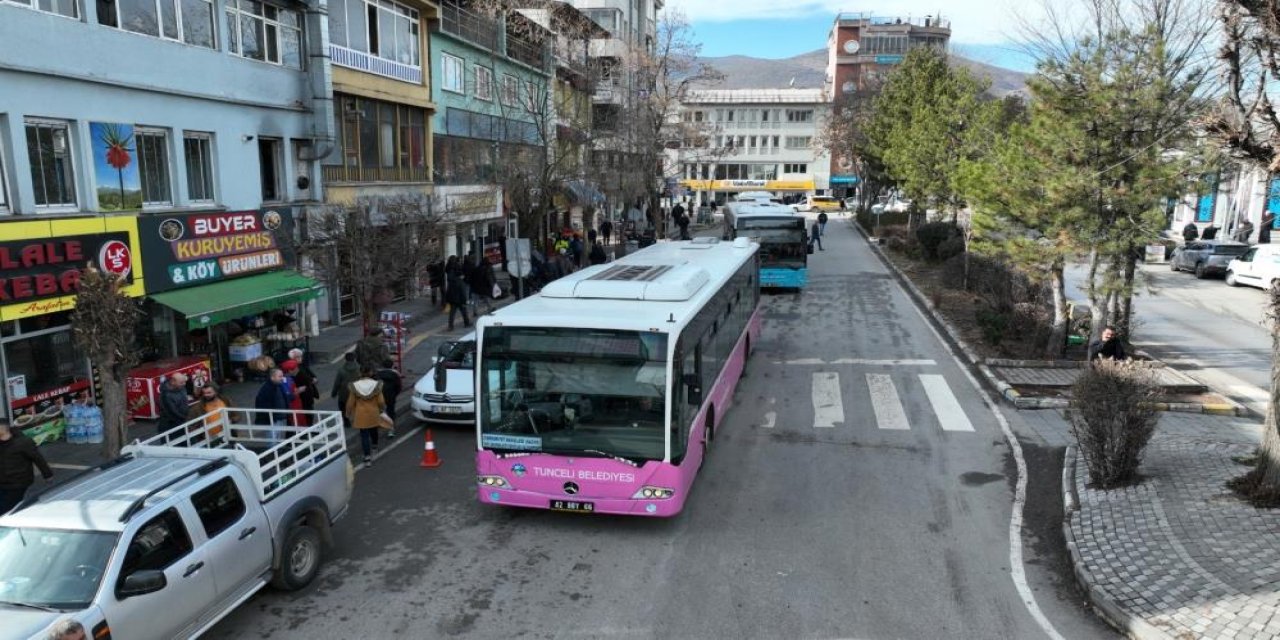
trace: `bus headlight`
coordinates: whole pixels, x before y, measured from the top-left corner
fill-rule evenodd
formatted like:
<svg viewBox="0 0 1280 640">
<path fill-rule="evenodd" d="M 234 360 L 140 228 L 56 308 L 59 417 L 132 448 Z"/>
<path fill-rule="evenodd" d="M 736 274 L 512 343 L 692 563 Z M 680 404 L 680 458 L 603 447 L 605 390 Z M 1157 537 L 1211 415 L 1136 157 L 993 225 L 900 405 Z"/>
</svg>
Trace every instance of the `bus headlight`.
<svg viewBox="0 0 1280 640">
<path fill-rule="evenodd" d="M 666 499 L 671 498 L 674 494 L 674 490 L 660 487 L 648 486 L 644 486 L 633 495 L 631 499 Z"/>
<path fill-rule="evenodd" d="M 499 476 L 478 476 L 477 479 L 478 483 L 483 486 L 501 488 L 507 488 L 508 484 L 504 478 Z"/>
</svg>

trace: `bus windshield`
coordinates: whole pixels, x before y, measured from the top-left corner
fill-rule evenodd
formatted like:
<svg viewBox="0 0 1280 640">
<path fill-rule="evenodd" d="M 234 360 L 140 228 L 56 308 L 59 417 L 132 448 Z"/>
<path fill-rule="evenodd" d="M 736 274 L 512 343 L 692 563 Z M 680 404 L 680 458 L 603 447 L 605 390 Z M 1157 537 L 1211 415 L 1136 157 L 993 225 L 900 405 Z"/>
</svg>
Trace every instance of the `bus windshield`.
<svg viewBox="0 0 1280 640">
<path fill-rule="evenodd" d="M 806 261 L 807 249 L 806 250 L 807 237 L 803 218 L 788 217 L 784 218 L 739 218 L 737 226 L 737 235 L 756 238 L 760 244 L 761 266 L 779 266 L 783 265 L 804 266 Z"/>
<path fill-rule="evenodd" d="M 479 422 L 482 448 L 501 451 L 528 451 L 554 454 L 622 457 L 631 460 L 660 460 L 664 458 L 665 402 L 667 383 L 667 337 L 666 333 L 595 329 L 524 327 L 488 327 L 484 332 L 481 355 Z"/>
</svg>

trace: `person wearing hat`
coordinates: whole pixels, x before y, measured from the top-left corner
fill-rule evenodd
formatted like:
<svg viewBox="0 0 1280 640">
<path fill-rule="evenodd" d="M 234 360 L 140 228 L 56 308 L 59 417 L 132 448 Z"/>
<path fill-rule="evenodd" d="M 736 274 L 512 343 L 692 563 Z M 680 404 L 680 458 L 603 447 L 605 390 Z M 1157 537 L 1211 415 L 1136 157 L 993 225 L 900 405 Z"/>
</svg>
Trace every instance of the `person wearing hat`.
<svg viewBox="0 0 1280 640">
<path fill-rule="evenodd" d="M 289 359 L 283 362 L 280 367 L 285 375 L 285 382 L 286 388 L 290 394 L 289 408 L 299 412 L 291 415 L 290 422 L 291 426 L 309 426 L 309 420 L 307 414 L 299 413 L 304 409 L 297 379 L 300 365 L 296 360 Z"/>
<path fill-rule="evenodd" d="M 318 379 L 305 363 L 304 352 L 296 348 L 288 351 L 289 359 L 298 363 L 297 372 L 293 375 L 297 392 L 300 398 L 302 410 L 309 412 L 315 410 L 315 404 L 320 398 Z M 311 418 L 310 414 L 304 414 L 309 425 Z"/>
<path fill-rule="evenodd" d="M 173 373 L 163 384 L 159 397 L 159 418 L 157 424 L 157 433 L 163 433 L 184 423 L 187 419 L 189 403 L 186 387 L 188 376 L 182 373 Z"/>
<path fill-rule="evenodd" d="M 43 478 L 48 481 L 53 475 L 53 471 L 43 457 L 33 440 L 6 422 L 0 422 L 0 515 L 7 513 L 23 500 L 27 491 L 34 482 L 33 465 L 39 469 Z"/>
</svg>

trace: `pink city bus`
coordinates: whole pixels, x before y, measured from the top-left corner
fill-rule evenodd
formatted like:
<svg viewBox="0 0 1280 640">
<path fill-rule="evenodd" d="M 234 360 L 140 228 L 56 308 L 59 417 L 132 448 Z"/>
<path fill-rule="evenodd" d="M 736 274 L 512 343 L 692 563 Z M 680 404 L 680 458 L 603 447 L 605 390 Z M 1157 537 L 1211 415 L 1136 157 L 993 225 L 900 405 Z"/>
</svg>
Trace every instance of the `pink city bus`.
<svg viewBox="0 0 1280 640">
<path fill-rule="evenodd" d="M 479 500 L 494 504 L 578 512 L 671 516 L 680 512 L 734 392 L 752 345 L 760 333 L 758 246 L 744 237 L 728 244 L 710 237 L 691 241 L 659 243 L 609 264 L 591 267 L 550 283 L 539 294 L 481 318 L 477 325 L 477 476 Z"/>
</svg>

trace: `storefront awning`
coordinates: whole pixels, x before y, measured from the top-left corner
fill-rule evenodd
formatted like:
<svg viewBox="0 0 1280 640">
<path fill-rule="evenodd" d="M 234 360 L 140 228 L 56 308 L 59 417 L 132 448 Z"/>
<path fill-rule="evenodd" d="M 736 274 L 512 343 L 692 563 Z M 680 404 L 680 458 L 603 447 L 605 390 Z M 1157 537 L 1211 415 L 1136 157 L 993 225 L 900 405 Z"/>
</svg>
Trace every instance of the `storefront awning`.
<svg viewBox="0 0 1280 640">
<path fill-rule="evenodd" d="M 281 271 L 241 278 L 200 286 L 154 294 L 150 298 L 186 316 L 189 329 L 208 327 L 226 321 L 283 307 L 290 304 L 306 301 L 319 297 L 323 291 L 319 282 L 294 271 Z"/>
</svg>

